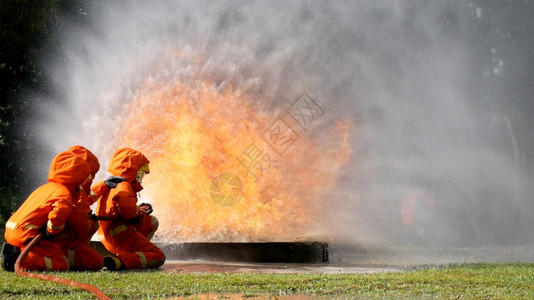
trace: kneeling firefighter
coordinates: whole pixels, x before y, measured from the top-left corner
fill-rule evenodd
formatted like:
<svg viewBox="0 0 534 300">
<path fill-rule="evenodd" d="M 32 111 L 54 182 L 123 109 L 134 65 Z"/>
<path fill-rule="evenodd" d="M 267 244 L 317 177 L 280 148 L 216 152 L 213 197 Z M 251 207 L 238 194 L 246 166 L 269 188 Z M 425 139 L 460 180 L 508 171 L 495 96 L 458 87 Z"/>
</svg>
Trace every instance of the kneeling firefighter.
<svg viewBox="0 0 534 300">
<path fill-rule="evenodd" d="M 56 239 L 63 229 L 67 220 L 71 216 L 73 200 L 79 198 L 81 187 L 91 174 L 90 168 L 84 160 L 73 153 L 67 151 L 59 154 L 52 161 L 49 172 L 48 182 L 36 189 L 6 223 L 5 234 L 6 243 L 2 252 L 3 256 L 2 267 L 9 271 L 13 271 L 15 263 L 19 253 L 18 249 L 24 250 L 30 241 L 42 232 L 46 233 L 45 238 L 35 245 L 21 265 L 21 269 L 42 271 L 49 270 L 64 271 L 69 269 L 69 263 Z"/>
<path fill-rule="evenodd" d="M 98 187 L 105 184 L 108 188 L 99 199 L 97 203 L 97 216 L 117 217 L 110 221 L 99 220 L 98 236 L 107 250 L 117 255 L 104 257 L 104 264 L 106 268 L 113 270 L 121 269 L 156 268 L 162 265 L 165 261 L 165 254 L 150 241 L 159 225 L 158 220 L 152 215 L 152 205 L 143 203 L 137 206 L 137 193 L 144 189 L 141 185 L 144 175 L 149 173 L 149 160 L 140 152 L 130 148 L 122 148 L 117 150 L 111 159 L 108 171 L 113 175 L 105 181 L 96 184 L 93 190 L 103 190 Z"/>
<path fill-rule="evenodd" d="M 98 222 L 92 218 L 90 206 L 96 201 L 91 195 L 91 190 L 92 178 L 94 178 L 100 167 L 97 157 L 89 150 L 82 146 L 76 145 L 66 150 L 71 152 L 84 159 L 91 169 L 91 178 L 85 182 L 79 194 L 79 199 L 73 199 L 72 215 L 70 216 L 64 229 L 60 235 L 58 241 L 61 245 L 64 253 L 67 256 L 71 270 L 100 270 L 103 266 L 103 257 L 90 246 L 89 242 L 98 229 Z"/>
</svg>

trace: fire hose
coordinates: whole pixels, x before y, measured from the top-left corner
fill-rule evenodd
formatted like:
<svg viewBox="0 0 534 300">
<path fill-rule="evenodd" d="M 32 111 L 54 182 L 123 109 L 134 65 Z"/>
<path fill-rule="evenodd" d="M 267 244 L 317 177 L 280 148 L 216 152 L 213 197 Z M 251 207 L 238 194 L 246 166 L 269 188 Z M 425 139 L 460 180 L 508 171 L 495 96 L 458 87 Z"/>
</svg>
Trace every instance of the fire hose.
<svg viewBox="0 0 534 300">
<path fill-rule="evenodd" d="M 94 294 L 97 298 L 101 300 L 106 299 L 111 299 L 100 290 L 96 287 L 91 285 L 67 279 L 44 274 L 38 273 L 32 273 L 26 272 L 22 269 L 20 265 L 34 246 L 44 237 L 44 233 L 40 233 L 34 238 L 30 242 L 21 253 L 16 261 L 15 266 L 15 271 L 19 276 L 24 277 L 35 278 L 46 281 L 50 281 L 64 285 L 68 286 L 72 286 L 80 289 L 88 291 Z"/>
</svg>

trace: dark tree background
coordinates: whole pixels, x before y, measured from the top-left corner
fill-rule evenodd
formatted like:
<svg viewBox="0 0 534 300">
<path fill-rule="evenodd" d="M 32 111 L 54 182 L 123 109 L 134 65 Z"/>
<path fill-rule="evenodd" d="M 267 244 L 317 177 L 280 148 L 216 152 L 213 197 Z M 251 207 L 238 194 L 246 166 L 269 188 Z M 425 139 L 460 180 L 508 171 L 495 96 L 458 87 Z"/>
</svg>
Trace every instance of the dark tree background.
<svg viewBox="0 0 534 300">
<path fill-rule="evenodd" d="M 57 45 L 52 39 L 52 34 L 63 22 L 75 20 L 83 5 L 82 1 L 67 1 L 63 0 L 43 1 L 0 0 L 0 140 L 0 226 L 3 233 L 4 224 L 16 207 L 34 187 L 29 187 L 27 162 L 32 159 L 32 153 L 37 153 L 39 148 L 30 134 L 23 129 L 25 120 L 23 116 L 25 107 L 31 105 L 25 96 L 31 93 L 47 94 L 47 85 L 43 75 L 43 71 L 37 62 L 41 54 L 46 51 L 52 51 Z"/>
</svg>

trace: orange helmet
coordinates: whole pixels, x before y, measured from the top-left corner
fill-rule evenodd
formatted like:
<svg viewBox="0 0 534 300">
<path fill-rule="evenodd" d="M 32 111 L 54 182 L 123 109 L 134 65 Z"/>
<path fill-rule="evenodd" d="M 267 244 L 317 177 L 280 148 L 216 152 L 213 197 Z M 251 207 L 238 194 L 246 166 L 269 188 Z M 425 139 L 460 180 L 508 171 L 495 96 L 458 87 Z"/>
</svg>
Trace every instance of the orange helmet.
<svg viewBox="0 0 534 300">
<path fill-rule="evenodd" d="M 70 151 L 66 151 L 58 154 L 53 160 L 51 164 L 47 181 L 61 184 L 72 190 L 76 189 L 78 187 L 88 178 L 91 173 L 91 169 L 84 159 Z"/>
<path fill-rule="evenodd" d="M 124 177 L 127 181 L 131 182 L 136 180 L 136 176 L 138 171 L 143 167 L 143 171 L 148 174 L 149 170 L 148 167 L 149 161 L 142 153 L 136 150 L 129 148 L 119 148 L 114 154 L 110 162 L 108 170 L 112 175 L 117 176 Z"/>
</svg>

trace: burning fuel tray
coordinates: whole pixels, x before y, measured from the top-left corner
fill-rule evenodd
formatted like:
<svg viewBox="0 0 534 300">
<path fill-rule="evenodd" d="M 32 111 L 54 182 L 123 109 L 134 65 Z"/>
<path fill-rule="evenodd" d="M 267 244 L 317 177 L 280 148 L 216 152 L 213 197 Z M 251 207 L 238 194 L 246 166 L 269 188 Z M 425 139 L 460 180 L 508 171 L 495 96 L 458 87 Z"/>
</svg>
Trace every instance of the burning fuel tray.
<svg viewBox="0 0 534 300">
<path fill-rule="evenodd" d="M 249 242 L 215 243 L 191 243 L 155 243 L 165 254 L 168 260 L 201 260 L 235 262 L 252 262 L 275 263 L 324 263 L 329 262 L 328 249 L 328 244 L 323 242 Z M 106 255 L 107 251 L 100 242 L 91 242 L 92 246 L 102 255 Z"/>
<path fill-rule="evenodd" d="M 320 242 L 257 242 L 251 243 L 242 242 L 238 243 L 162 243 L 158 244 L 169 260 L 192 260 L 199 259 L 217 261 L 252 262 L 281 263 L 279 262 L 294 263 L 324 263 L 329 261 L 328 252 L 328 244 Z"/>
</svg>

